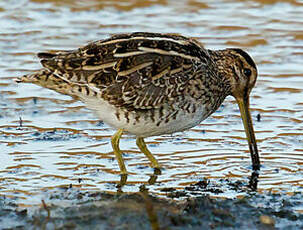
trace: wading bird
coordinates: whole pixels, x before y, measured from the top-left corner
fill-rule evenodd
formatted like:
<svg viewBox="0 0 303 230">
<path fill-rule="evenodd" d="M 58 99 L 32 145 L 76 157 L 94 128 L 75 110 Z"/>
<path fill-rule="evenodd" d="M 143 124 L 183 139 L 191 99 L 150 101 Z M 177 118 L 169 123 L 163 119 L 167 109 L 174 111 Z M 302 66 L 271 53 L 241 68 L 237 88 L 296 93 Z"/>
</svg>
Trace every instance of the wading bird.
<svg viewBox="0 0 303 230">
<path fill-rule="evenodd" d="M 17 82 L 32 83 L 78 98 L 90 109 L 96 112 L 100 119 L 118 130 L 111 140 L 113 149 L 120 168 L 121 174 L 128 174 L 118 145 L 123 132 L 127 132 L 135 135 L 137 145 L 150 161 L 153 168 L 159 169 L 160 165 L 148 149 L 144 141 L 145 137 L 168 134 L 186 130 L 197 125 L 217 110 L 228 95 L 234 96 L 239 106 L 247 138 L 254 170 L 259 170 L 260 166 L 258 151 L 249 108 L 249 96 L 257 78 L 257 68 L 251 57 L 241 49 L 233 48 L 215 51 L 204 48 L 202 44 L 196 40 L 175 34 L 167 34 L 139 32 L 135 33 L 115 35 L 108 39 L 96 41 L 73 51 L 42 52 L 38 54 L 43 68 L 35 73 L 23 76 L 17 79 Z"/>
</svg>

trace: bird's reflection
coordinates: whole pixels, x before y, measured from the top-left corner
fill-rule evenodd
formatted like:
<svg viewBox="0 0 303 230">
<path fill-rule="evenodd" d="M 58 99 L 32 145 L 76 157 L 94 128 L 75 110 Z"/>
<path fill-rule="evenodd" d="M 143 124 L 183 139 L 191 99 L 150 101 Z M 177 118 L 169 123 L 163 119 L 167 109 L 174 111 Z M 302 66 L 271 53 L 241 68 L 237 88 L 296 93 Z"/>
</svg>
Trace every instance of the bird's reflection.
<svg viewBox="0 0 303 230">
<path fill-rule="evenodd" d="M 254 191 L 258 190 L 257 189 L 259 175 L 259 171 L 257 170 L 253 170 L 251 176 L 249 178 L 249 183 L 248 187 Z"/>
<path fill-rule="evenodd" d="M 118 193 L 122 193 L 123 192 L 122 189 L 125 184 L 126 186 L 128 175 L 126 174 L 120 174 L 120 181 L 117 185 L 117 187 L 116 185 L 117 191 Z M 161 170 L 157 168 L 155 168 L 153 173 L 150 177 L 147 182 L 147 184 L 151 185 L 155 184 L 158 178 L 158 176 L 162 174 Z"/>
<path fill-rule="evenodd" d="M 257 170 L 253 170 L 249 178 L 248 189 L 249 187 L 252 191 L 256 191 L 257 189 L 259 178 L 259 171 Z M 128 175 L 126 174 L 121 174 L 119 183 L 116 186 L 118 195 L 119 193 L 120 195 L 123 191 L 122 190 L 123 186 L 125 186 L 127 182 Z M 151 175 L 150 176 L 146 183 L 146 184 L 150 185 L 154 185 L 157 181 L 159 175 L 161 175 L 161 170 L 159 169 L 155 169 L 153 174 Z"/>
<path fill-rule="evenodd" d="M 161 176 L 161 172 L 162 173 L 160 169 L 156 168 L 155 167 L 154 172 L 150 177 L 148 181 L 148 184 L 151 185 L 155 184 L 157 179 L 160 174 Z"/>
<path fill-rule="evenodd" d="M 145 186 L 146 185 L 142 185 L 141 187 L 140 185 L 139 193 L 143 199 L 145 204 L 146 211 L 150 224 L 152 230 L 159 230 L 160 228 L 159 222 L 158 220 L 157 213 L 154 202 L 152 201 L 152 197 L 149 195 L 148 190 Z"/>
</svg>

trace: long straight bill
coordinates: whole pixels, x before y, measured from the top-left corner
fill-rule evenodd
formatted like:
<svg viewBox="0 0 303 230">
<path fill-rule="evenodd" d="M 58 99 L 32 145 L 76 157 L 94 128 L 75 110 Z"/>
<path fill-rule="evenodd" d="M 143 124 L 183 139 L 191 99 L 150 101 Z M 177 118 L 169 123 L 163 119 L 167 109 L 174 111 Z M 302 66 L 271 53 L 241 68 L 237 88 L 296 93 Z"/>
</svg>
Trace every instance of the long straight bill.
<svg viewBox="0 0 303 230">
<path fill-rule="evenodd" d="M 258 151 L 255 136 L 251 117 L 249 109 L 249 97 L 247 96 L 243 96 L 245 97 L 240 97 L 236 98 L 240 111 L 242 119 L 246 134 L 250 151 L 252 162 L 253 171 L 254 170 L 259 170 L 260 168 L 260 163 Z"/>
</svg>

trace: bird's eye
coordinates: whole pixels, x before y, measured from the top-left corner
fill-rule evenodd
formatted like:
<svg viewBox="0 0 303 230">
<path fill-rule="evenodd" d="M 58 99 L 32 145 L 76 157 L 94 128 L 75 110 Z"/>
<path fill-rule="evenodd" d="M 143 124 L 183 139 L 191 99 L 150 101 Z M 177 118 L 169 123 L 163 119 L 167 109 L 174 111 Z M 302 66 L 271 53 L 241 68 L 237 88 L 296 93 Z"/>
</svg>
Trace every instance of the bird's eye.
<svg viewBox="0 0 303 230">
<path fill-rule="evenodd" d="M 244 73 L 246 77 L 250 77 L 251 73 L 251 70 L 246 68 L 244 69 Z"/>
</svg>

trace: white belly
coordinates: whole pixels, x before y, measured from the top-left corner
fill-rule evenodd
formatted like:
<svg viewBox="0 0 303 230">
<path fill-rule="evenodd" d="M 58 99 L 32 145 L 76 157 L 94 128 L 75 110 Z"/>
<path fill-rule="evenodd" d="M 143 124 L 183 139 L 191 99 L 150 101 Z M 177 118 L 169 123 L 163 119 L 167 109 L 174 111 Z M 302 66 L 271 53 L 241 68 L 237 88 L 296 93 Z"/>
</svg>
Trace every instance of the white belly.
<svg viewBox="0 0 303 230">
<path fill-rule="evenodd" d="M 170 115 L 164 111 L 161 117 L 159 111 L 155 110 L 153 120 L 148 114 L 139 118 L 137 113 L 133 111 L 129 112 L 126 117 L 124 111 L 120 111 L 115 107 L 107 102 L 99 98 L 97 99 L 93 97 L 87 97 L 82 99 L 86 104 L 88 108 L 96 112 L 99 118 L 104 122 L 113 127 L 117 129 L 123 129 L 126 131 L 139 137 L 146 137 L 172 133 L 186 130 L 197 125 L 209 115 L 209 113 L 203 105 L 196 107 L 195 113 L 190 113 L 180 110 L 174 118 L 170 117 L 169 119 L 165 119 Z M 117 117 L 117 112 L 119 114 Z M 160 122 L 160 124 L 156 123 Z"/>
</svg>

